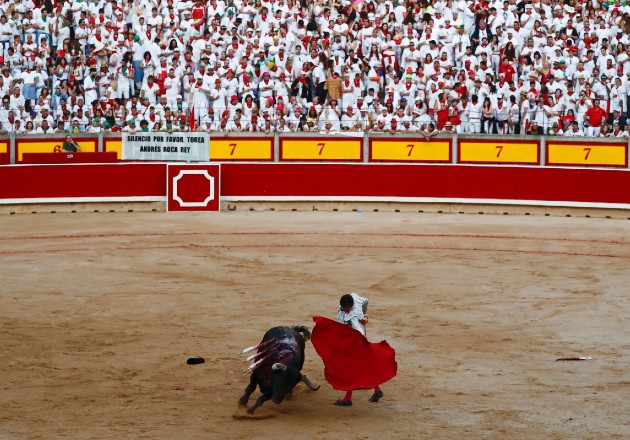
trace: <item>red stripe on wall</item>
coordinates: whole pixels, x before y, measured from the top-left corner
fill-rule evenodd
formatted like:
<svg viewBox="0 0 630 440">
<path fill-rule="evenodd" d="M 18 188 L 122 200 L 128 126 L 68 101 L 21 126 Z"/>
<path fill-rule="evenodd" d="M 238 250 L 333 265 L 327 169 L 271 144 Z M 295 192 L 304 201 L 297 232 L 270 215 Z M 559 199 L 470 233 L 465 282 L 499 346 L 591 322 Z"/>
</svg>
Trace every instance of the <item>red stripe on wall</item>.
<svg viewBox="0 0 630 440">
<path fill-rule="evenodd" d="M 0 168 L 0 198 L 10 199 L 15 198 L 50 198 L 73 197 L 105 197 L 166 196 L 166 164 L 134 164 L 130 165 L 116 164 L 91 165 L 81 164 L 65 164 L 61 165 L 5 166 Z"/>
<path fill-rule="evenodd" d="M 472 198 L 591 202 L 610 203 L 630 203 L 630 172 L 617 170 L 598 170 L 527 167 L 460 166 L 452 165 L 437 166 L 433 165 L 321 164 L 227 164 L 222 164 L 222 196 L 352 196 L 403 197 Z"/>
</svg>

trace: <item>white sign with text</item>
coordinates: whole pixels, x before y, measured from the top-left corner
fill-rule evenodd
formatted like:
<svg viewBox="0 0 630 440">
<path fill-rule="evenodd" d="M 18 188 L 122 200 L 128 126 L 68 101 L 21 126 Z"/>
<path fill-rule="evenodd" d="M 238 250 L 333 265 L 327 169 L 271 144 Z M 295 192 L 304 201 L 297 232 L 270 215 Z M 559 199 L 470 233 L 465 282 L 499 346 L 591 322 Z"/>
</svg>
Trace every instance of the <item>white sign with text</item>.
<svg viewBox="0 0 630 440">
<path fill-rule="evenodd" d="M 128 133 L 123 133 L 122 140 L 123 145 L 122 154 L 122 160 L 149 160 L 170 161 L 205 162 L 209 161 L 209 133 L 176 133 L 154 132 L 138 132 L 134 134 Z"/>
</svg>

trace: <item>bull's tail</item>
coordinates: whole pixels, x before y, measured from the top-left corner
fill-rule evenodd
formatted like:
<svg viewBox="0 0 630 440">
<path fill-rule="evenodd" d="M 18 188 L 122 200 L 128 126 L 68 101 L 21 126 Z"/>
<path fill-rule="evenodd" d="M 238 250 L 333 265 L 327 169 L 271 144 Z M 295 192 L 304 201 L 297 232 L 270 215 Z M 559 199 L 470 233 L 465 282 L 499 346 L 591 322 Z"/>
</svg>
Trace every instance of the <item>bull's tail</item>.
<svg viewBox="0 0 630 440">
<path fill-rule="evenodd" d="M 300 333 L 303 337 L 305 340 L 309 340 L 311 336 L 311 334 L 309 330 L 306 326 L 293 326 L 292 329 L 298 333 Z"/>
</svg>

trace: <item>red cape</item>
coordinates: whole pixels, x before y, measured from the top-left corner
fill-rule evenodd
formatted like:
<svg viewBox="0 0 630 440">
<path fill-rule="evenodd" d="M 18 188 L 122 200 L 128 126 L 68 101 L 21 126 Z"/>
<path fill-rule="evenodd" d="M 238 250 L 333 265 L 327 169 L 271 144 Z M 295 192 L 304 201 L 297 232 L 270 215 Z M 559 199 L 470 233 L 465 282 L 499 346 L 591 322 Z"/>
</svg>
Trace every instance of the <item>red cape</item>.
<svg viewBox="0 0 630 440">
<path fill-rule="evenodd" d="M 314 316 L 313 319 L 316 324 L 312 332 L 311 340 L 315 349 L 324 362 L 325 370 L 325 379 L 331 384 L 334 389 L 345 391 L 360 389 L 370 389 L 382 384 L 396 376 L 397 368 L 394 349 L 385 341 L 378 343 L 371 343 L 359 332 L 351 327 L 320 316 Z"/>
</svg>

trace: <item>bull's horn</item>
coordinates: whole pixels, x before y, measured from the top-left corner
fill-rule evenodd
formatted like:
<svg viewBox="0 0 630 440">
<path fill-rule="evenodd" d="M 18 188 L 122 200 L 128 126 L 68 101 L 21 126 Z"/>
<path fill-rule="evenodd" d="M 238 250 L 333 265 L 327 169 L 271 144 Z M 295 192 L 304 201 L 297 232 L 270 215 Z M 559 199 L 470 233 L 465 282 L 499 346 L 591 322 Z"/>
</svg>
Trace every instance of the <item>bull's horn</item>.
<svg viewBox="0 0 630 440">
<path fill-rule="evenodd" d="M 317 391 L 320 387 L 320 386 L 315 387 L 306 376 L 307 375 L 302 375 L 301 380 L 303 382 L 313 391 Z"/>
<path fill-rule="evenodd" d="M 275 363 L 272 365 L 272 369 L 275 370 L 279 370 L 286 371 L 287 367 L 287 366 L 281 363 Z"/>
</svg>

